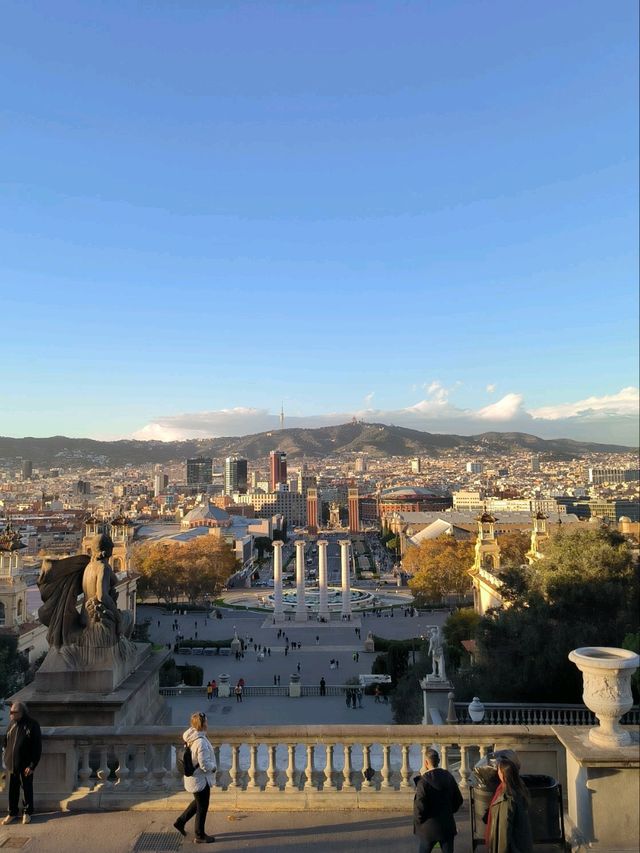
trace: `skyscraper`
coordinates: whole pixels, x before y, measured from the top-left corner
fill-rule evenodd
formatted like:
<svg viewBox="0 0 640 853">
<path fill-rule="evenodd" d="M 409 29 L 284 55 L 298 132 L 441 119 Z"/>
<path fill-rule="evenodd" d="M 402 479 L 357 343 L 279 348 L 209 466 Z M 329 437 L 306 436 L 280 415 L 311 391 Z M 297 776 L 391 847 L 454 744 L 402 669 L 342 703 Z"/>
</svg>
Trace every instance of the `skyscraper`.
<svg viewBox="0 0 640 853">
<path fill-rule="evenodd" d="M 211 484 L 213 479 L 212 470 L 212 458 L 208 457 L 198 457 L 187 460 L 187 485 L 202 485 Z"/>
<path fill-rule="evenodd" d="M 21 469 L 22 475 L 22 480 L 25 481 L 31 479 L 33 473 L 33 469 L 32 460 L 24 459 L 22 463 Z"/>
<path fill-rule="evenodd" d="M 359 494 L 357 488 L 348 488 L 348 515 L 349 531 L 351 534 L 358 533 L 360 529 Z"/>
<path fill-rule="evenodd" d="M 287 484 L 287 470 L 286 453 L 278 450 L 270 451 L 269 461 L 270 463 L 270 488 L 271 492 L 276 491 L 277 484 Z"/>
<path fill-rule="evenodd" d="M 228 495 L 235 493 L 246 494 L 247 490 L 247 460 L 239 457 L 227 457 L 225 460 L 224 483 L 224 493 Z"/>
<path fill-rule="evenodd" d="M 306 496 L 306 513 L 307 517 L 306 521 L 307 525 L 308 533 L 312 535 L 316 535 L 319 525 L 319 511 L 318 492 L 316 488 L 308 488 Z"/>
</svg>

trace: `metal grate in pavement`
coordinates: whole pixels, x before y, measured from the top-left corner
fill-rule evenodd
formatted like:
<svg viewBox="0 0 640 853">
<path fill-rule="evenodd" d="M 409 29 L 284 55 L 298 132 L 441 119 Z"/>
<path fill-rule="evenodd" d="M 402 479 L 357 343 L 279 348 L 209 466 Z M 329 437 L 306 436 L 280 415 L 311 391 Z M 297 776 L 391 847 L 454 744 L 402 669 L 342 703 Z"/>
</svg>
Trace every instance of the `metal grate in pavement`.
<svg viewBox="0 0 640 853">
<path fill-rule="evenodd" d="M 0 849 L 20 849 L 24 847 L 31 839 L 29 837 L 11 836 L 0 841 Z"/>
<path fill-rule="evenodd" d="M 177 832 L 160 832 L 156 833 L 150 832 L 145 832 L 140 835 L 135 844 L 134 849 L 134 853 L 142 853 L 142 851 L 153 851 L 153 853 L 168 853 L 171 851 L 179 851 L 181 848 L 183 837 Z"/>
</svg>

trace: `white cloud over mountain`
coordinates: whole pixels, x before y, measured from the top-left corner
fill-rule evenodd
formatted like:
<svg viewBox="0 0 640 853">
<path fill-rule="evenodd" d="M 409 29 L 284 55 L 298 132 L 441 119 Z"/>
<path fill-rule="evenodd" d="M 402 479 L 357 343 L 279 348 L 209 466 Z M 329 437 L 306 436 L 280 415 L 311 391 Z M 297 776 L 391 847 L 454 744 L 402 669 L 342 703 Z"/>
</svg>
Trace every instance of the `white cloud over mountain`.
<svg viewBox="0 0 640 853">
<path fill-rule="evenodd" d="M 528 432 L 544 438 L 567 438 L 633 445 L 638 445 L 638 418 L 640 403 L 639 388 L 627 387 L 613 394 L 527 410 L 523 395 L 512 392 L 486 406 L 476 409 L 460 408 L 451 401 L 451 391 L 437 380 L 427 385 L 425 398 L 404 408 L 393 410 L 372 408 L 373 391 L 364 398 L 367 408 L 353 411 L 301 416 L 287 416 L 285 426 L 290 427 L 311 428 L 345 423 L 354 417 L 371 422 L 379 422 L 439 433 L 473 434 L 491 430 Z M 132 436 L 139 439 L 171 440 L 252 434 L 279 428 L 279 415 L 260 408 L 238 407 L 221 410 L 160 416 Z"/>
</svg>

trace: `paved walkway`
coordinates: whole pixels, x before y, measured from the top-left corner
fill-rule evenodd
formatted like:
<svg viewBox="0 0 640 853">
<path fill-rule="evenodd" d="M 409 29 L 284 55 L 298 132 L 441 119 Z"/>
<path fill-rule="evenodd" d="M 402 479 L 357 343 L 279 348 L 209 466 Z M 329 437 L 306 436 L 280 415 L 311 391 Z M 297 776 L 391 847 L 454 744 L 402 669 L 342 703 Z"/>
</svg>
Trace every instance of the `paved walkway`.
<svg viewBox="0 0 640 853">
<path fill-rule="evenodd" d="M 155 643 L 173 643 L 176 637 L 171 624 L 178 619 L 179 629 L 186 639 L 231 639 L 235 628 L 239 636 L 252 644 L 240 661 L 234 657 L 174 655 L 178 664 L 192 663 L 203 668 L 205 683 L 223 673 L 229 674 L 232 685 L 242 677 L 247 685 L 274 685 L 274 676 L 280 677 L 280 686 L 288 686 L 290 674 L 297 672 L 298 663 L 303 685 L 318 685 L 322 676 L 328 685 L 344 685 L 348 678 L 370 673 L 375 654 L 364 653 L 364 641 L 368 632 L 390 639 L 424 636 L 429 626 L 443 624 L 447 614 L 442 612 L 410 617 L 400 614 L 393 617 L 367 616 L 353 624 L 337 621 L 327 624 L 287 622 L 275 626 L 262 614 L 222 609 L 223 619 L 206 619 L 202 613 L 185 616 L 162 613 L 162 608 L 143 606 L 138 608 L 138 620 L 151 619 L 150 636 Z M 393 723 L 391 705 L 376 704 L 371 697 L 365 697 L 363 709 L 349 709 L 341 697 L 303 698 L 299 699 L 245 696 L 243 703 L 227 700 L 199 701 L 221 726 L 245 726 L 286 719 L 287 724 L 341 724 L 359 722 L 370 724 L 388 724 Z M 173 722 L 178 726 L 193 710 L 193 698 L 172 697 L 167 700 L 173 712 Z M 272 653 L 259 662 L 253 643 L 269 648 Z M 290 642 L 301 643 L 302 649 L 290 649 L 286 655 L 284 635 Z M 337 660 L 340 667 L 331 669 L 331 659 Z M 355 652 L 360 660 L 352 659 Z M 280 629 L 284 636 L 278 637 Z"/>
<path fill-rule="evenodd" d="M 385 812 L 292 812 L 288 813 L 248 812 L 216 812 L 210 813 L 207 822 L 207 831 L 216 835 L 216 844 L 195 847 L 192 842 L 192 825 L 188 826 L 189 834 L 185 840 L 172 828 L 173 814 L 136 811 L 89 813 L 56 813 L 35 817 L 29 826 L 19 824 L 0 828 L 0 848 L 17 849 L 21 839 L 27 842 L 19 848 L 28 853 L 129 853 L 144 850 L 148 853 L 202 849 L 220 851 L 254 850 L 263 853 L 350 853 L 363 849 L 370 853 L 416 853 L 417 845 L 412 833 L 410 795 L 406 813 L 396 814 Z M 463 813 L 458 822 L 460 831 L 455 848 L 461 853 L 471 850 L 467 816 Z"/>
</svg>

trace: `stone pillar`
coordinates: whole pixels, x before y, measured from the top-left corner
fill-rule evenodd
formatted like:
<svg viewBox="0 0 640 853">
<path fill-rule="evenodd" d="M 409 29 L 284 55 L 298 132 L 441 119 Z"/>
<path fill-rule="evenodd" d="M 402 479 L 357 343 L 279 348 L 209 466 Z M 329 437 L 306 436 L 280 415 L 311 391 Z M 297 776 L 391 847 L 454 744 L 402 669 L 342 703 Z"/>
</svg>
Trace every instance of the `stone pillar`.
<svg viewBox="0 0 640 853">
<path fill-rule="evenodd" d="M 343 618 L 351 615 L 350 581 L 349 558 L 349 554 L 350 540 L 340 540 L 339 544 L 341 551 L 341 571 L 342 593 L 342 614 Z"/>
<path fill-rule="evenodd" d="M 273 569 L 274 591 L 274 621 L 280 623 L 284 621 L 284 615 L 282 597 L 283 590 L 282 583 L 282 554 L 283 542 L 276 539 L 273 543 Z"/>
<path fill-rule="evenodd" d="M 330 617 L 328 602 L 327 571 L 327 546 L 328 544 L 326 540 L 319 540 L 317 543 L 318 548 L 319 570 L 318 574 L 319 580 L 319 599 L 318 618 L 324 621 L 329 621 Z"/>
<path fill-rule="evenodd" d="M 295 621 L 307 621 L 307 616 L 305 596 L 305 576 L 304 549 L 305 545 L 304 540 L 298 540 L 295 542 L 296 552 L 296 589 L 297 601 L 295 615 Z"/>
</svg>

